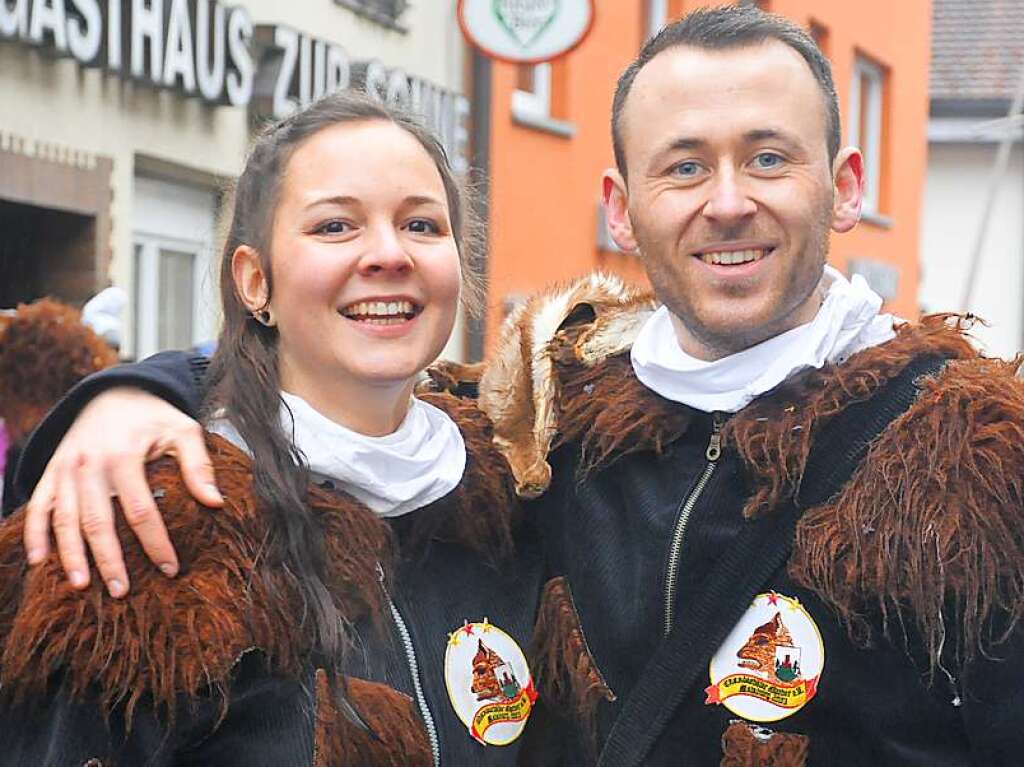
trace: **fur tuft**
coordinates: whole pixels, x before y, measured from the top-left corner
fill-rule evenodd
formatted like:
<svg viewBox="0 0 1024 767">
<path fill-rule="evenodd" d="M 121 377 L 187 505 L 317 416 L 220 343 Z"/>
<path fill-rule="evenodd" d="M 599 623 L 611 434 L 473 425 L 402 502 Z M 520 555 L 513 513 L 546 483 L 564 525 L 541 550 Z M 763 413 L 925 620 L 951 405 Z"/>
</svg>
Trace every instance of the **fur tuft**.
<svg viewBox="0 0 1024 767">
<path fill-rule="evenodd" d="M 598 708 L 602 701 L 614 702 L 616 697 L 603 678 L 592 657 L 581 628 L 568 583 L 563 576 L 549 580 L 544 588 L 531 650 L 535 674 L 541 694 L 556 706 L 572 712 L 574 720 L 581 726 L 590 749 L 596 749 L 596 720 Z"/>
<path fill-rule="evenodd" d="M 1024 616 L 1024 383 L 1013 377 L 1015 364 L 977 357 L 951 362 L 942 373 L 923 381 L 918 401 L 882 434 L 842 493 L 830 504 L 806 511 L 798 525 L 790 568 L 792 577 L 830 602 L 856 637 L 864 638 L 874 616 L 880 616 L 883 629 L 914 627 L 925 645 L 932 673 L 950 658 L 959 668 L 979 656 L 997 655 L 998 647 Z"/>
<path fill-rule="evenodd" d="M 809 740 L 806 735 L 773 732 L 742 721 L 732 721 L 722 736 L 722 745 L 723 757 L 720 763 L 721 767 L 805 767 L 809 752 Z"/>
<path fill-rule="evenodd" d="M 94 570 L 90 588 L 80 593 L 68 587 L 56 554 L 26 573 L 20 599 L 12 591 L 0 607 L 0 688 L 16 702 L 42 696 L 53 675 L 63 673 L 71 695 L 81 697 L 95 689 L 104 712 L 124 704 L 128 725 L 142 696 L 151 696 L 157 707 L 173 720 L 176 698 L 209 689 L 220 694 L 226 708 L 229 676 L 237 660 L 249 649 L 261 648 L 276 672 L 297 674 L 310 647 L 303 625 L 302 606 L 288 571 L 265 558 L 263 545 L 269 529 L 252 496 L 248 457 L 223 439 L 208 434 L 207 445 L 226 504 L 214 513 L 198 505 L 187 491 L 173 459 L 163 458 L 150 465 L 147 474 L 181 563 L 181 574 L 170 580 L 158 572 L 118 514 L 119 535 L 134 583 L 127 599 L 110 599 Z M 353 619 L 365 611 L 381 612 L 381 596 L 375 563 L 387 562 L 390 540 L 388 527 L 356 502 L 312 487 L 310 497 L 328 536 L 328 584 L 345 616 Z M 5 584 L 15 583 L 19 565 L 24 511 L 20 511 L 3 524 L 0 554 Z"/>
<path fill-rule="evenodd" d="M 354 725 L 337 711 L 326 673 L 320 668 L 316 674 L 316 692 L 317 704 L 313 767 L 346 767 L 350 765 L 373 765 L 377 767 L 431 767 L 434 758 L 421 721 L 411 698 L 385 685 L 355 678 L 346 678 L 345 685 L 348 699 L 366 722 L 373 735 Z"/>
</svg>

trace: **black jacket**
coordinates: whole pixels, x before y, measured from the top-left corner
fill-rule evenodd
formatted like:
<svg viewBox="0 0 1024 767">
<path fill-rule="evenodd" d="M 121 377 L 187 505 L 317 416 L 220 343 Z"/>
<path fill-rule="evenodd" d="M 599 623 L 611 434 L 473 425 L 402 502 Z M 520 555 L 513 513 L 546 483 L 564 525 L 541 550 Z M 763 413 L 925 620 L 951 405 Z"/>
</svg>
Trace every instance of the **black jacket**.
<svg viewBox="0 0 1024 767">
<path fill-rule="evenodd" d="M 538 547 L 528 526 L 516 526 L 516 559 L 498 566 L 451 539 L 436 539 L 400 560 L 389 588 L 393 608 L 389 614 L 365 617 L 353 628 L 358 641 L 345 675 L 384 684 L 411 698 L 425 728 L 428 717 L 436 736 L 440 765 L 514 765 L 528 734 L 508 746 L 482 746 L 474 740 L 453 709 L 444 681 L 445 653 L 450 633 L 468 622 L 488 621 L 511 635 L 524 651 L 528 651 L 543 576 Z M 103 724 L 97 707 L 57 693 L 46 711 L 7 708 L 0 724 L 0 765 L 81 764 L 95 756 L 104 764 L 114 754 L 118 764 L 297 765 L 321 764 L 314 758 L 316 690 L 311 664 L 301 678 L 269 675 L 256 653 L 241 658 L 235 673 L 227 716 L 218 726 L 220 712 L 214 702 L 185 701 L 172 737 L 145 704 L 137 716 L 127 744 L 122 743 L 124 724 L 115 716 L 109 729 Z M 199 407 L 205 360 L 173 352 L 95 375 L 71 391 L 39 428 L 27 446 L 16 482 L 27 498 L 60 436 L 89 397 L 111 386 L 129 384 L 152 390 L 194 415 Z M 410 537 L 411 515 L 392 522 L 400 546 Z M 451 495 L 418 513 L 444 514 Z M 414 683 L 411 659 L 419 670 Z M 383 635 L 373 624 L 385 626 Z"/>
</svg>

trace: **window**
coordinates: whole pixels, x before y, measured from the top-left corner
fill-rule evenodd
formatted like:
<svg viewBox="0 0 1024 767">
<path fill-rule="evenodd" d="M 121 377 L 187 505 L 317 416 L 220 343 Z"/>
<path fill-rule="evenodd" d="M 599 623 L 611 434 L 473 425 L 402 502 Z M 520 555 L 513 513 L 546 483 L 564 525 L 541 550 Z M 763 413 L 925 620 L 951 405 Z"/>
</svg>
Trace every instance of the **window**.
<svg viewBox="0 0 1024 767">
<path fill-rule="evenodd" d="M 408 0 L 334 0 L 340 5 L 349 9 L 362 16 L 385 26 L 395 29 L 402 29 L 399 25 L 399 20 L 409 6 Z"/>
<path fill-rule="evenodd" d="M 533 65 L 519 65 L 517 72 L 517 82 L 516 89 L 513 94 L 513 110 L 523 116 L 528 115 L 541 119 L 551 117 L 551 64 L 547 63 Z"/>
<path fill-rule="evenodd" d="M 645 40 L 656 35 L 667 22 L 669 9 L 668 6 L 668 0 L 647 0 L 646 7 L 646 19 Z"/>
<path fill-rule="evenodd" d="M 555 64 L 545 63 L 534 65 L 519 65 L 516 72 L 516 88 L 512 94 L 512 116 L 517 123 L 567 137 L 574 135 L 576 127 L 561 118 L 564 113 L 567 95 L 566 64 L 564 59 Z"/>
<path fill-rule="evenodd" d="M 864 156 L 865 176 L 865 191 L 863 211 L 870 216 L 879 214 L 882 173 L 882 155 L 885 73 L 880 66 L 861 56 L 856 56 L 850 101 L 849 124 L 849 142 L 855 146 L 859 146 Z"/>
<path fill-rule="evenodd" d="M 215 193 L 200 187 L 149 177 L 135 176 L 132 220 L 133 270 L 131 336 L 130 352 L 139 359 L 160 351 L 171 349 L 184 349 L 213 338 L 216 332 L 217 300 L 213 277 L 214 264 L 213 253 L 216 201 Z"/>
</svg>

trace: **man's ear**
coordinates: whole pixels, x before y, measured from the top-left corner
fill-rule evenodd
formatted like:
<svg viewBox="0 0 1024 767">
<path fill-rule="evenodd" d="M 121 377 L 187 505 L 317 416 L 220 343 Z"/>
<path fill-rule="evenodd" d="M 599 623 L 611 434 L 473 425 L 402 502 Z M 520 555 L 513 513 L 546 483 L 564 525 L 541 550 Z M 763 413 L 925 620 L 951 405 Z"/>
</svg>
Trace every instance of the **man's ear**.
<svg viewBox="0 0 1024 767">
<path fill-rule="evenodd" d="M 262 267 L 261 260 L 257 251 L 248 245 L 239 245 L 232 255 L 231 269 L 236 292 L 250 312 L 256 312 L 267 308 L 268 292 L 268 283 Z"/>
<path fill-rule="evenodd" d="M 604 172 L 602 180 L 603 192 L 603 201 L 609 233 L 616 244 L 623 251 L 632 252 L 637 251 L 638 247 L 628 209 L 628 192 L 626 183 L 617 169 L 609 169 Z"/>
<path fill-rule="evenodd" d="M 839 152 L 833 164 L 834 199 L 831 225 L 833 230 L 840 233 L 850 231 L 859 222 L 864 193 L 864 160 L 860 151 L 854 147 L 846 147 Z"/>
</svg>

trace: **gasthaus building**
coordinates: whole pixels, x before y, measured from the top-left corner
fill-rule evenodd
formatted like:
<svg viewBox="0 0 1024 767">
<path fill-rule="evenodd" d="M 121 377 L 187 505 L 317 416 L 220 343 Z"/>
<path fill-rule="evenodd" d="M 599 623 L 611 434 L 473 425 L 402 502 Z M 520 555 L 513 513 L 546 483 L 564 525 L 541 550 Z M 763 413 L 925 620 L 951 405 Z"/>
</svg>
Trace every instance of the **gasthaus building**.
<svg viewBox="0 0 1024 767">
<path fill-rule="evenodd" d="M 323 94 L 344 87 L 360 88 L 383 100 L 412 106 L 440 135 L 457 169 L 467 170 L 472 108 L 464 87 L 466 51 L 454 19 L 454 0 L 437 3 L 379 0 L 0 0 L 0 308 L 48 295 L 79 304 L 110 283 L 123 287 L 130 299 L 124 318 L 122 355 L 140 358 L 162 349 L 187 347 L 214 338 L 217 327 L 216 259 L 223 190 L 240 171 L 252 131 L 269 118 L 283 116 Z M 447 355 L 463 356 L 461 332 Z"/>
</svg>

